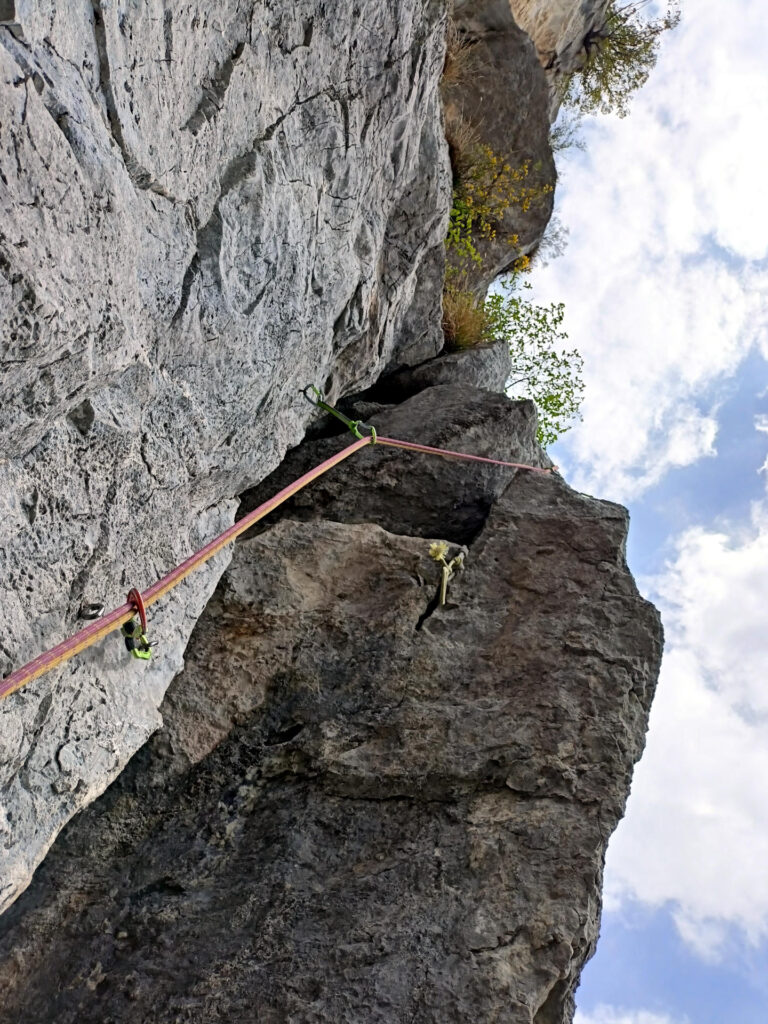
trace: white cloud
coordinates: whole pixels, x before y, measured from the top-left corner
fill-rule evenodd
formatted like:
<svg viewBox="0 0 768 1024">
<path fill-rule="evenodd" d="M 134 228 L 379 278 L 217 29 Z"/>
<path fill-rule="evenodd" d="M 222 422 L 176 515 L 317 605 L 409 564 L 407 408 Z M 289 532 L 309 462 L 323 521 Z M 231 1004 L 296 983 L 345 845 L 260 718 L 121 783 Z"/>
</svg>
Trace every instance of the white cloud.
<svg viewBox="0 0 768 1024">
<path fill-rule="evenodd" d="M 667 645 L 644 758 L 636 769 L 629 809 L 610 846 L 607 861 L 606 906 L 617 910 L 629 898 L 655 906 L 670 905 L 682 938 L 705 958 L 720 958 L 733 925 L 754 945 L 768 936 L 768 819 L 766 797 L 768 772 L 768 502 L 755 504 L 749 530 L 688 530 L 678 541 L 676 558 L 659 577 L 649 583 L 666 623 Z"/>
<path fill-rule="evenodd" d="M 610 1006 L 600 1005 L 592 1012 L 588 1014 L 577 1009 L 574 1019 L 574 1024 L 687 1024 L 681 1019 L 642 1010 L 620 1010 Z"/>
<path fill-rule="evenodd" d="M 568 436 L 565 463 L 579 464 L 573 475 L 576 486 L 626 501 L 657 481 L 670 469 L 713 453 L 718 385 L 735 373 L 752 346 L 760 345 L 768 359 L 768 191 L 759 186 L 759 169 L 768 162 L 768 136 L 760 130 L 768 104 L 768 61 L 763 0 L 745 0 L 726 17 L 717 0 L 702 0 L 668 39 L 658 66 L 647 87 L 637 96 L 628 119 L 598 119 L 589 131 L 587 154 L 576 154 L 566 169 L 560 214 L 570 231 L 571 244 L 565 256 L 535 274 L 536 297 L 541 301 L 566 301 L 566 329 L 586 360 L 584 419 Z"/>
<path fill-rule="evenodd" d="M 569 340 L 585 357 L 584 421 L 567 435 L 558 459 L 574 486 L 619 500 L 631 500 L 676 468 L 716 454 L 719 406 L 727 384 L 755 348 L 768 360 L 768 191 L 760 182 L 768 159 L 768 134 L 761 130 L 768 104 L 768 48 L 764 0 L 742 0 L 726 8 L 717 0 L 684 4 L 684 24 L 667 39 L 659 65 L 626 120 L 602 119 L 590 126 L 587 152 L 570 154 L 560 195 L 560 218 L 571 230 L 566 255 L 534 275 L 536 301 L 565 301 Z M 677 539 L 674 559 L 650 585 L 667 629 L 667 647 L 645 755 L 636 771 L 628 813 L 609 846 L 606 869 L 606 908 L 619 910 L 634 901 L 671 911 L 683 940 L 705 958 L 722 959 L 735 932 L 754 945 L 768 936 L 768 500 L 755 504 L 749 524 L 691 529 Z M 661 1013 L 605 1007 L 576 1015 L 575 1024 L 682 1024 Z M 754 429 L 768 434 L 768 416 L 757 416 Z"/>
</svg>

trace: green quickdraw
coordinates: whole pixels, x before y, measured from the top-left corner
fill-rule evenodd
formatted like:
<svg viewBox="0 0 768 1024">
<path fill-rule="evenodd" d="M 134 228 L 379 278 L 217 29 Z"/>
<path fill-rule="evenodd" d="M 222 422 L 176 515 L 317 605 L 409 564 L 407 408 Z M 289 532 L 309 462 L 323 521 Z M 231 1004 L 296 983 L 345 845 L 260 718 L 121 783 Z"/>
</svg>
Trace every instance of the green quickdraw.
<svg viewBox="0 0 768 1024">
<path fill-rule="evenodd" d="M 439 594 L 439 606 L 445 606 L 447 597 L 447 587 L 449 582 L 457 572 L 463 568 L 464 558 L 464 552 L 460 552 L 449 562 L 446 558 L 449 546 L 445 541 L 439 541 L 431 544 L 429 550 L 430 557 L 441 564 L 441 578 Z"/>
<path fill-rule="evenodd" d="M 365 423 L 361 420 L 351 420 L 337 409 L 325 402 L 321 391 L 313 385 L 309 385 L 300 392 L 310 404 L 329 413 L 341 421 L 350 431 L 354 437 L 361 440 L 366 437 L 370 438 L 371 444 L 375 444 L 377 439 L 376 429 L 371 425 Z M 317 398 L 312 398 L 306 393 L 311 390 Z M 368 434 L 361 433 L 360 428 L 367 430 Z"/>
<path fill-rule="evenodd" d="M 146 635 L 143 632 L 141 626 L 135 619 L 132 619 L 122 625 L 121 631 L 125 644 L 126 648 L 133 657 L 142 660 L 150 660 L 152 655 L 151 647 L 156 645 L 147 639 Z"/>
</svg>

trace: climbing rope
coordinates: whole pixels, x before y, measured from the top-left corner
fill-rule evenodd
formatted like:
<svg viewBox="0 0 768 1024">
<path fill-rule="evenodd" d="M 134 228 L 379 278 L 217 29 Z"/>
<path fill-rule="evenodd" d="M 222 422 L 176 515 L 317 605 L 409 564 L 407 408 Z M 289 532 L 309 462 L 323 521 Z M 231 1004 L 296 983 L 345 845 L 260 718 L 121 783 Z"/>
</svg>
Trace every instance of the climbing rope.
<svg viewBox="0 0 768 1024">
<path fill-rule="evenodd" d="M 545 468 L 514 462 L 504 461 L 433 447 L 413 443 L 384 437 L 377 435 L 374 443 L 400 448 L 406 450 L 445 457 L 484 463 L 509 468 L 520 469 L 538 473 L 551 474 L 559 472 L 559 468 L 554 465 L 549 468 Z"/>
<path fill-rule="evenodd" d="M 188 575 L 206 562 L 250 527 L 304 487 L 366 445 L 372 442 L 365 436 L 299 478 L 214 539 L 175 568 L 141 595 L 144 606 L 150 606 L 176 586 Z M 73 636 L 40 655 L 28 664 L 13 672 L 0 682 L 0 699 L 5 698 L 39 676 L 73 657 L 129 621 L 138 610 L 135 600 L 130 601 L 85 627 Z"/>
<path fill-rule="evenodd" d="M 352 421 L 323 401 L 319 391 L 313 388 L 319 399 L 313 404 L 336 416 L 357 436 L 355 442 L 309 471 L 205 545 L 145 591 L 131 590 L 126 603 L 97 620 L 0 680 L 0 701 L 36 678 L 63 663 L 117 629 L 140 612 L 143 626 L 146 630 L 144 608 L 152 605 L 176 586 L 188 575 L 201 566 L 252 526 L 303 488 L 365 446 L 379 444 L 421 453 L 549 474 L 557 471 L 557 467 L 546 469 L 520 463 L 499 460 L 378 436 L 373 428 L 359 421 Z M 367 436 L 360 433 L 360 426 L 371 431 Z"/>
</svg>

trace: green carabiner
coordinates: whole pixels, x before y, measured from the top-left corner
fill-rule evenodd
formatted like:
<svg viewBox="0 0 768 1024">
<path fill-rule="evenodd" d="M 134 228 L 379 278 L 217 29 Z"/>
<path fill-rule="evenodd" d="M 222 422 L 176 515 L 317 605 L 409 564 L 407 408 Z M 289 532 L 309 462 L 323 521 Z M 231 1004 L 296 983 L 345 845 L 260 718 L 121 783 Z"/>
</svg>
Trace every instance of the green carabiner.
<svg viewBox="0 0 768 1024">
<path fill-rule="evenodd" d="M 321 391 L 313 385 L 309 385 L 301 391 L 307 401 L 314 406 L 332 415 L 338 419 L 350 430 L 354 437 L 361 440 L 370 437 L 372 445 L 376 443 L 377 435 L 375 428 L 359 420 L 353 421 L 325 401 Z M 317 397 L 315 401 L 307 395 L 307 391 L 311 389 Z M 371 433 L 365 434 L 360 432 L 360 426 Z"/>
</svg>

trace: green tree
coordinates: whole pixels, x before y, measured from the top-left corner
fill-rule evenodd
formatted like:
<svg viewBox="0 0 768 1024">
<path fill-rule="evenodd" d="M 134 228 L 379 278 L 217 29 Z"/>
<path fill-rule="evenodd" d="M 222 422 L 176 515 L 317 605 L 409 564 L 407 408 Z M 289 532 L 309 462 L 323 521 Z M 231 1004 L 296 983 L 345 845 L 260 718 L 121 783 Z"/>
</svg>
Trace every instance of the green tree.
<svg viewBox="0 0 768 1024">
<path fill-rule="evenodd" d="M 581 70 L 570 76 L 563 99 L 564 105 L 582 114 L 607 113 L 614 112 L 622 117 L 627 115 L 631 97 L 647 80 L 657 60 L 661 35 L 679 24 L 680 14 L 677 0 L 672 0 L 666 14 L 656 19 L 645 19 L 640 13 L 650 0 L 635 0 L 620 6 L 617 0 L 612 0 L 601 28 L 590 33 L 585 42 L 586 60 Z"/>
<path fill-rule="evenodd" d="M 540 306 L 515 293 L 517 282 L 514 277 L 505 284 L 505 292 L 492 294 L 485 299 L 484 308 L 489 324 L 490 334 L 508 339 L 514 369 L 507 390 L 511 397 L 532 399 L 537 407 L 539 419 L 537 438 L 542 447 L 548 447 L 570 428 L 574 419 L 579 417 L 578 411 L 583 397 L 584 387 L 582 376 L 583 360 L 577 351 L 562 348 L 568 337 L 563 329 L 564 303 L 553 303 L 548 306 Z"/>
</svg>

